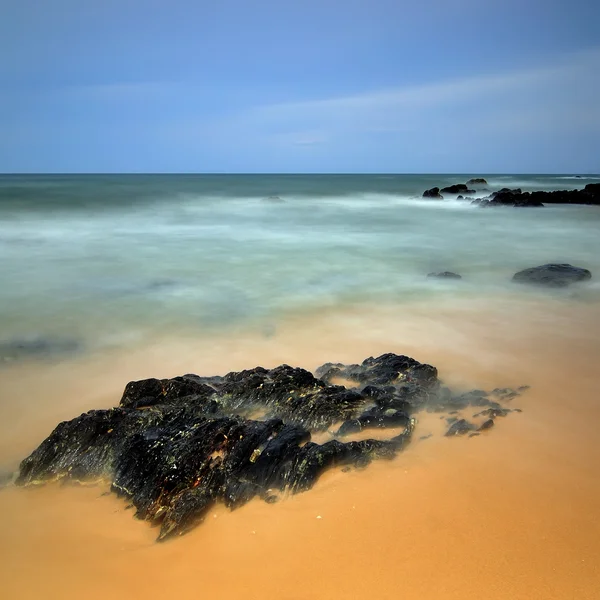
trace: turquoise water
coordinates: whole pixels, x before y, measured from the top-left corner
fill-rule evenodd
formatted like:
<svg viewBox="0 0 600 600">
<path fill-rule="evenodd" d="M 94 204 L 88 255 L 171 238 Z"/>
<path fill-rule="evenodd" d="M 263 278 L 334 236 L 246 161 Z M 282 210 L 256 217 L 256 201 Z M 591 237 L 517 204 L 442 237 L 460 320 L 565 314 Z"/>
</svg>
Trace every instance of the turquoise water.
<svg viewBox="0 0 600 600">
<path fill-rule="evenodd" d="M 268 335 L 289 314 L 361 303 L 407 303 L 433 298 L 443 302 L 478 296 L 495 298 L 503 294 L 548 294 L 511 284 L 514 271 L 548 262 L 570 262 L 600 274 L 600 208 L 555 206 L 540 209 L 481 209 L 451 198 L 439 201 L 420 198 L 426 188 L 464 182 L 470 175 L 296 175 L 210 176 L 178 175 L 0 176 L 0 342 L 48 337 L 78 340 L 89 349 L 101 346 L 135 344 L 148 335 L 179 332 L 198 336 L 230 327 L 257 325 Z M 546 190 L 582 188 L 599 177 L 506 175 L 487 177 L 490 191 L 504 186 Z M 587 286 L 561 293 L 582 302 L 600 301 L 600 288 L 594 280 Z M 437 282 L 425 279 L 428 271 L 451 270 L 464 275 L 461 282 Z M 265 199 L 277 195 L 282 202 Z"/>
</svg>

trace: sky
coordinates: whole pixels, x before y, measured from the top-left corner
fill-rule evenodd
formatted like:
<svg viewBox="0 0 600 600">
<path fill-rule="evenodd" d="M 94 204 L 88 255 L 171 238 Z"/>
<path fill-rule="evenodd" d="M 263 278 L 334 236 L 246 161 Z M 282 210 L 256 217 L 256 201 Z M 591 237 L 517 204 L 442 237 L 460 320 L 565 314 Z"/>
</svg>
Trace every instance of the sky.
<svg viewBox="0 0 600 600">
<path fill-rule="evenodd" d="M 1 0 L 0 5 L 0 172 L 206 172 L 583 173 L 600 173 L 600 2 L 596 0 L 290 0 Z"/>
</svg>

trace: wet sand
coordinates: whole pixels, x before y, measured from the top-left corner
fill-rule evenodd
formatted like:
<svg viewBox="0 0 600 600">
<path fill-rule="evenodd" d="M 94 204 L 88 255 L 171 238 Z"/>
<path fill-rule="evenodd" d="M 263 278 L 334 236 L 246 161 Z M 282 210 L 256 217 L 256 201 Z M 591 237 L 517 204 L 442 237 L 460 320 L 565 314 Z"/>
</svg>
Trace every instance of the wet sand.
<svg viewBox="0 0 600 600">
<path fill-rule="evenodd" d="M 600 439 L 596 432 L 600 421 L 600 307 L 549 298 L 514 299 L 509 297 L 465 304 L 364 307 L 289 318 L 270 339 L 250 330 L 203 342 L 165 339 L 138 352 L 90 357 L 50 367 L 23 365 L 0 371 L 0 464 L 13 466 L 42 440 L 57 422 L 91 408 L 115 405 L 127 380 L 150 376 L 166 377 L 193 371 L 210 375 L 253 366 L 285 363 L 312 368 L 326 361 L 357 361 L 392 350 L 435 365 L 446 384 L 464 389 L 532 385 L 531 390 L 511 402 L 524 412 L 497 419 L 493 430 L 472 439 L 442 437 L 443 423 L 436 414 L 420 418 L 415 442 L 392 462 L 379 462 L 362 471 L 329 471 L 311 491 L 268 505 L 256 500 L 232 513 L 220 506 L 192 533 L 165 544 L 153 543 L 158 530 L 133 519 L 124 502 L 96 487 L 50 486 L 28 490 L 9 488 L 0 491 L 0 574 L 4 598 L 227 598 L 336 599 L 341 598 L 472 599 L 597 599 L 600 586 L 600 522 L 598 518 Z M 426 440 L 417 439 L 431 431 L 436 435 Z"/>
</svg>

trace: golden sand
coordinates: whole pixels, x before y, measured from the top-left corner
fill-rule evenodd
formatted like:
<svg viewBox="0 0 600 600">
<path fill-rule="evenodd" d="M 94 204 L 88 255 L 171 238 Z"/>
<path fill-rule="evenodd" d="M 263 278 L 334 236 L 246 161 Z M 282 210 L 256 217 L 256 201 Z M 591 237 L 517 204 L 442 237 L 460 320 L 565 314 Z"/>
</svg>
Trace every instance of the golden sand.
<svg viewBox="0 0 600 600">
<path fill-rule="evenodd" d="M 554 301 L 497 299 L 494 303 L 472 302 L 467 305 L 371 307 L 289 319 L 268 339 L 250 331 L 202 342 L 161 340 L 137 352 L 96 356 L 54 366 L 20 365 L 0 372 L 0 465 L 14 465 L 43 439 L 57 422 L 86 410 L 116 404 L 127 380 L 151 376 L 166 377 L 189 372 L 220 374 L 229 370 L 286 363 L 312 368 L 326 361 L 357 361 L 386 352 L 404 353 L 435 365 L 447 384 L 465 389 L 531 385 L 531 390 L 511 402 L 524 412 L 497 419 L 493 430 L 476 438 L 444 438 L 440 418 L 430 415 L 420 420 L 415 442 L 392 462 L 381 461 L 360 472 L 329 471 L 311 491 L 269 505 L 257 500 L 233 512 L 219 506 L 192 533 L 161 545 L 154 542 L 158 530 L 134 519 L 124 502 L 96 487 L 47 486 L 35 489 L 8 488 L 0 491 L 0 575 L 2 596 L 9 599 L 204 598 L 274 598 L 285 600 L 364 598 L 422 600 L 503 600 L 600 599 L 600 521 L 597 510 L 600 499 L 600 307 Z M 431 431 L 436 434 L 425 441 L 417 438 Z"/>
</svg>

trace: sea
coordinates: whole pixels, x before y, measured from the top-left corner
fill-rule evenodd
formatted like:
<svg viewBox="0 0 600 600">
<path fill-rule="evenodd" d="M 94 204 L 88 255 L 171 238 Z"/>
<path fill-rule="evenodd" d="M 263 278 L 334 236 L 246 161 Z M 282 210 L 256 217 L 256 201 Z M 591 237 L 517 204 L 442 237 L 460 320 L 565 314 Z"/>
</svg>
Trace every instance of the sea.
<svg viewBox="0 0 600 600">
<path fill-rule="evenodd" d="M 488 184 L 474 186 L 478 198 L 504 187 L 537 190 L 579 189 L 600 179 L 594 174 L 547 175 L 466 173 L 410 175 L 0 175 L 0 481 L 0 541 L 2 586 L 8 598 L 197 598 L 201 597 L 293 600 L 365 598 L 530 600 L 597 599 L 600 586 L 599 460 L 600 386 L 600 207 L 551 205 L 541 208 L 482 208 L 448 194 L 443 200 L 421 197 L 424 190 L 484 177 Z M 332 469 L 311 490 L 269 505 L 257 500 L 233 512 L 220 506 L 188 536 L 156 545 L 156 530 L 134 518 L 124 502 L 102 488 L 51 485 L 23 490 L 9 483 L 20 462 L 61 422 L 90 409 L 115 406 L 128 380 L 185 374 L 215 375 L 257 366 L 272 367 L 284 363 L 313 370 L 323 362 L 355 362 L 387 352 L 406 354 L 437 367 L 441 378 L 456 389 L 532 386 L 515 404 L 524 412 L 497 419 L 493 431 L 471 439 L 446 439 L 439 416 L 425 416 L 417 426 L 416 441 L 394 460 L 349 473 Z M 592 280 L 563 289 L 534 288 L 511 281 L 517 271 L 554 261 L 590 269 Z M 461 279 L 428 279 L 429 272 L 460 273 Z"/>
<path fill-rule="evenodd" d="M 528 296 L 532 291 L 513 286 L 511 276 L 520 269 L 548 262 L 568 262 L 600 272 L 600 211 L 595 207 L 557 206 L 545 209 L 483 210 L 450 196 L 442 201 L 422 199 L 424 189 L 468 180 L 469 176 L 427 175 L 227 175 L 0 176 L 0 343 L 39 341 L 60 354 L 61 348 L 93 352 L 116 346 L 134 346 L 153 336 L 172 335 L 202 336 L 235 328 L 256 326 L 271 336 L 289 315 L 364 303 L 405 305 L 426 300 L 441 302 L 476 296 L 492 298 L 500 294 Z M 563 176 L 487 176 L 489 190 L 518 187 L 525 190 L 579 188 L 595 179 Z M 463 275 L 460 283 L 433 282 L 425 277 L 429 272 L 447 270 Z M 575 294 L 597 301 L 600 288 L 594 284 Z"/>
</svg>

